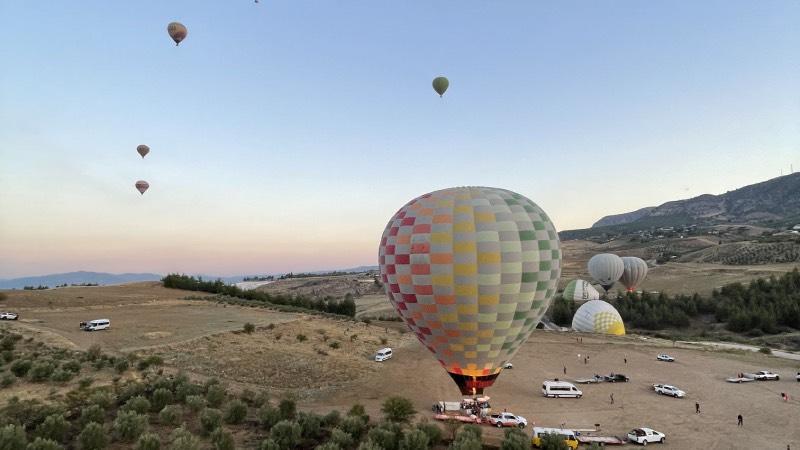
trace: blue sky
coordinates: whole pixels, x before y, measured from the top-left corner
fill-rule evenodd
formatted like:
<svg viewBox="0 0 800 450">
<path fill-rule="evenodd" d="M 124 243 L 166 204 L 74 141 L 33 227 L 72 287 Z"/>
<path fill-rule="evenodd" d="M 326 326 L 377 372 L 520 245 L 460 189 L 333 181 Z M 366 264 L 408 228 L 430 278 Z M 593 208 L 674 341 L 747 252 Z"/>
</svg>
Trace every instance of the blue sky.
<svg viewBox="0 0 800 450">
<path fill-rule="evenodd" d="M 0 0 L 0 251 L 0 277 L 73 270 L 242 273 L 316 269 L 375 263 L 380 235 L 390 216 L 407 201 L 429 191 L 459 185 L 485 185 L 507 188 L 528 196 L 547 211 L 560 229 L 588 227 L 601 216 L 705 193 L 719 193 L 786 173 L 790 164 L 800 165 L 800 1 L 597 2 L 469 1 L 238 1 L 40 2 Z M 189 28 L 189 37 L 177 49 L 166 36 L 166 24 L 177 19 Z M 439 100 L 429 84 L 440 73 L 449 77 L 451 89 Z M 142 198 L 132 187 L 137 179 L 149 180 L 152 189 Z M 134 151 L 143 142 L 153 149 L 144 161 Z"/>
</svg>

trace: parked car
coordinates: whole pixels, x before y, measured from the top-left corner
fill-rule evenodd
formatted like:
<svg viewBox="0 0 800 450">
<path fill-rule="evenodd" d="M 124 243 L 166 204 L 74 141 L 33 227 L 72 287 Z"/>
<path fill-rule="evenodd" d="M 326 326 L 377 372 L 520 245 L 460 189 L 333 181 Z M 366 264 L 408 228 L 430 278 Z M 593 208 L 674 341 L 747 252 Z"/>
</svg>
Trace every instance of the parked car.
<svg viewBox="0 0 800 450">
<path fill-rule="evenodd" d="M 513 369 L 513 364 L 509 362 L 507 362 L 503 364 L 503 369 Z"/>
<path fill-rule="evenodd" d="M 527 425 L 527 421 L 524 417 L 505 412 L 501 413 L 497 413 L 489 415 L 488 422 L 492 425 L 499 427 L 514 427 L 525 428 Z"/>
<path fill-rule="evenodd" d="M 0 320 L 16 320 L 18 319 L 18 315 L 17 313 L 9 312 L 0 312 Z"/>
<path fill-rule="evenodd" d="M 760 371 L 755 373 L 754 375 L 754 379 L 760 381 L 774 380 L 776 381 L 780 379 L 779 375 L 771 372 L 769 371 L 763 370 L 765 371 Z"/>
<path fill-rule="evenodd" d="M 110 328 L 110 319 L 96 319 L 98 320 L 93 320 L 86 322 L 80 322 L 80 328 L 85 331 L 97 331 L 106 329 Z"/>
<path fill-rule="evenodd" d="M 560 381 L 544 381 L 542 387 L 542 394 L 546 397 L 558 398 L 563 397 L 569 397 L 582 398 L 582 392 L 572 383 Z"/>
<path fill-rule="evenodd" d="M 382 348 L 376 352 L 374 360 L 377 362 L 380 362 L 385 361 L 389 359 L 393 356 L 393 353 L 391 348 Z"/>
<path fill-rule="evenodd" d="M 628 441 L 644 445 L 655 442 L 664 444 L 665 440 L 665 434 L 652 429 L 643 427 L 634 429 L 627 434 Z"/>
<path fill-rule="evenodd" d="M 797 371 L 796 377 L 796 381 L 799 382 L 800 382 L 800 370 L 798 373 Z"/>
<path fill-rule="evenodd" d="M 567 429 L 551 428 L 537 427 L 533 427 L 533 430 L 531 444 L 536 448 L 540 448 L 541 446 L 542 437 L 546 434 L 555 434 L 563 437 L 563 441 L 569 449 L 574 450 L 578 448 L 579 444 L 575 431 Z"/>
<path fill-rule="evenodd" d="M 605 381 L 614 383 L 617 382 L 627 382 L 631 379 L 623 374 L 618 374 L 612 373 L 607 376 L 604 377 Z"/>
<path fill-rule="evenodd" d="M 663 354 L 661 354 L 657 355 L 657 359 L 658 361 L 673 362 L 675 361 L 675 358 L 670 356 L 670 355 L 661 353 Z"/>
<path fill-rule="evenodd" d="M 681 398 L 685 397 L 686 393 L 675 386 L 662 384 L 654 384 L 653 387 L 656 393 L 663 395 L 671 396 L 677 398 Z"/>
</svg>

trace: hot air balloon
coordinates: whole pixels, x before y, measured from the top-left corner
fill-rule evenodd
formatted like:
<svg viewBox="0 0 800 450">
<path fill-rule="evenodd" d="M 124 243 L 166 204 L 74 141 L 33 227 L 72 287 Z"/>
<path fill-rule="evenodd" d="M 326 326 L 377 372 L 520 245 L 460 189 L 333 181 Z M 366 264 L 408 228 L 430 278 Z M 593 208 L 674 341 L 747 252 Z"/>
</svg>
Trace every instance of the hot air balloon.
<svg viewBox="0 0 800 450">
<path fill-rule="evenodd" d="M 445 76 L 441 76 L 435 78 L 432 83 L 433 89 L 442 97 L 444 93 L 445 93 L 449 86 L 449 81 Z"/>
<path fill-rule="evenodd" d="M 610 304 L 601 300 L 593 300 L 587 302 L 580 306 L 573 317 L 572 328 L 577 331 L 598 333 L 616 335 L 625 335 L 625 328 L 621 317 L 617 310 Z"/>
<path fill-rule="evenodd" d="M 622 257 L 624 268 L 623 273 L 620 280 L 626 288 L 628 292 L 633 292 L 636 288 L 646 277 L 648 270 L 648 266 L 646 262 L 640 258 L 636 257 Z"/>
<path fill-rule="evenodd" d="M 563 292 L 562 296 L 565 300 L 572 301 L 582 301 L 597 300 L 601 297 L 599 293 L 589 282 L 579 279 L 569 281 Z"/>
<path fill-rule="evenodd" d="M 592 277 L 601 284 L 607 292 L 621 276 L 624 269 L 624 264 L 619 256 L 608 253 L 595 255 L 588 261 L 588 270 Z"/>
<path fill-rule="evenodd" d="M 477 395 L 492 384 L 502 369 L 534 330 L 555 294 L 561 267 L 561 250 L 555 227 L 543 210 L 526 197 L 504 189 L 484 187 L 458 187 L 428 193 L 410 201 L 390 219 L 382 236 L 379 249 L 380 273 L 389 299 L 400 316 L 421 342 L 432 352 L 465 395 Z"/>
<path fill-rule="evenodd" d="M 143 158 L 149 153 L 150 149 L 147 145 L 142 144 L 142 145 L 137 146 L 137 151 L 141 156 Z"/>
<path fill-rule="evenodd" d="M 170 36 L 175 42 L 177 47 L 186 37 L 188 32 L 186 27 L 182 24 L 178 22 L 172 22 L 168 24 L 167 30 Z"/>
<path fill-rule="evenodd" d="M 149 183 L 143 180 L 138 180 L 135 184 L 136 189 L 143 195 L 148 189 L 149 187 Z"/>
</svg>

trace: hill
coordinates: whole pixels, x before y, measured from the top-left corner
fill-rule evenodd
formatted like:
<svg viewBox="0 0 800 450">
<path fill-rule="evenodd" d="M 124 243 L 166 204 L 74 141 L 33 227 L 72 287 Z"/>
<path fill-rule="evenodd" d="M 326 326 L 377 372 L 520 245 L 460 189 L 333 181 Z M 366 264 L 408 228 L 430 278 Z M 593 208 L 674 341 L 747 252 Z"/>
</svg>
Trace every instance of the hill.
<svg viewBox="0 0 800 450">
<path fill-rule="evenodd" d="M 22 289 L 27 286 L 31 286 L 35 287 L 42 286 L 54 287 L 66 284 L 69 285 L 85 285 L 89 284 L 96 285 L 111 285 L 145 281 L 157 281 L 161 279 L 162 275 L 151 273 L 130 273 L 116 274 L 97 272 L 77 271 L 73 272 L 26 277 L 4 280 L 0 280 L 0 289 Z"/>
</svg>

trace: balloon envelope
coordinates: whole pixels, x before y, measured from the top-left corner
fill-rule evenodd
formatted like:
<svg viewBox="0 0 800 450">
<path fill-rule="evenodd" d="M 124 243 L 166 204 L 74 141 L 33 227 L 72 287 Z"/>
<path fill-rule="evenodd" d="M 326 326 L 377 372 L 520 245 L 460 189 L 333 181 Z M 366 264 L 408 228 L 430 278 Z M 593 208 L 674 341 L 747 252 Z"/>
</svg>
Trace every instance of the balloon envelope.
<svg viewBox="0 0 800 450">
<path fill-rule="evenodd" d="M 433 88 L 441 97 L 445 93 L 449 86 L 449 80 L 445 77 L 441 76 L 435 78 L 432 83 Z"/>
<path fill-rule="evenodd" d="M 601 297 L 599 293 L 588 281 L 577 279 L 569 282 L 565 288 L 562 295 L 563 298 L 569 301 L 582 301 L 597 300 Z"/>
<path fill-rule="evenodd" d="M 168 33 L 173 40 L 176 44 L 176 46 L 180 44 L 180 42 L 184 40 L 188 34 L 187 28 L 182 24 L 178 22 L 171 22 L 167 28 Z"/>
<path fill-rule="evenodd" d="M 592 277 L 601 284 L 606 291 L 621 277 L 624 269 L 624 265 L 621 258 L 614 254 L 607 253 L 595 255 L 588 261 L 588 270 Z"/>
<path fill-rule="evenodd" d="M 617 310 L 610 304 L 601 300 L 592 300 L 582 305 L 578 309 L 573 317 L 572 328 L 577 331 L 586 332 L 591 332 L 604 334 L 621 335 L 625 335 L 625 328 L 621 317 Z"/>
<path fill-rule="evenodd" d="M 431 351 L 465 394 L 479 394 L 494 382 L 505 362 L 509 361 L 535 328 L 555 294 L 561 267 L 560 243 L 554 226 L 544 211 L 526 197 L 507 190 L 484 187 L 457 187 L 429 193 L 412 200 L 400 209 L 389 221 L 382 236 L 379 251 L 380 272 L 388 297 L 400 316 L 423 344 Z"/>
<path fill-rule="evenodd" d="M 623 273 L 620 280 L 626 288 L 628 292 L 633 292 L 641 283 L 646 277 L 648 271 L 648 267 L 646 262 L 640 258 L 636 257 L 622 257 L 624 268 Z"/>
<path fill-rule="evenodd" d="M 145 181 L 141 180 L 140 180 L 135 183 L 136 190 L 137 189 L 142 195 L 148 190 L 149 186 L 149 183 Z"/>
<path fill-rule="evenodd" d="M 144 144 L 137 146 L 137 151 L 141 156 L 143 158 L 149 153 L 150 149 L 147 145 L 142 145 Z"/>
</svg>

